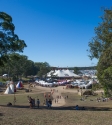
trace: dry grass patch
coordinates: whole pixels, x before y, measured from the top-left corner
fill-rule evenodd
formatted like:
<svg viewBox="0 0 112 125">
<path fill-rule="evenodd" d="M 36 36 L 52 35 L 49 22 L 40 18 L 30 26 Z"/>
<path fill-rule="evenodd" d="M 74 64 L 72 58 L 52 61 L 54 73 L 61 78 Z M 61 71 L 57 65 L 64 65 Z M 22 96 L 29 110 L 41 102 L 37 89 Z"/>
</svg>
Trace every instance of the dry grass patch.
<svg viewBox="0 0 112 125">
<path fill-rule="evenodd" d="M 96 124 L 103 125 L 111 125 L 112 120 L 111 119 L 112 112 L 98 111 L 84 111 L 66 110 L 62 110 L 44 109 L 27 109 L 15 108 L 1 107 L 0 110 L 0 112 L 4 115 L 0 116 L 0 125 L 58 125 L 56 124 L 61 125 L 98 125 Z"/>
<path fill-rule="evenodd" d="M 49 109 L 45 106 L 43 106 L 43 100 L 45 100 L 43 90 L 42 91 L 40 90 L 33 89 L 32 93 L 21 93 L 21 89 L 16 95 L 16 97 L 17 101 L 15 107 L 14 106 L 10 107 L 6 107 L 6 103 L 10 101 L 13 101 L 13 96 L 15 95 L 6 95 L 0 96 L 0 105 L 3 105 L 1 106 L 0 107 L 0 125 L 99 125 L 110 125 L 112 124 L 111 115 L 112 117 L 112 112 L 107 109 L 112 109 L 112 103 L 111 99 L 109 102 L 96 102 L 96 98 L 101 96 L 100 94 L 97 96 L 90 96 L 84 101 L 80 101 L 81 97 L 75 93 L 66 92 L 61 95 L 64 97 L 68 95 L 68 99 L 66 99 L 66 103 L 65 106 L 61 107 L 54 107 L 51 109 Z M 38 98 L 40 99 L 41 105 L 40 109 L 31 109 L 29 108 L 29 104 L 27 99 L 27 95 L 31 96 L 33 98 Z M 84 106 L 88 108 L 87 110 L 77 110 L 79 111 L 74 110 L 74 106 L 78 104 L 80 106 Z M 94 107 L 95 108 L 95 109 L 91 110 L 90 107 Z M 92 99 L 94 101 L 89 101 Z M 107 110 L 105 108 L 106 106 Z M 97 107 L 97 110 L 96 108 L 95 107 Z M 99 110 L 98 108 L 99 106 Z"/>
</svg>

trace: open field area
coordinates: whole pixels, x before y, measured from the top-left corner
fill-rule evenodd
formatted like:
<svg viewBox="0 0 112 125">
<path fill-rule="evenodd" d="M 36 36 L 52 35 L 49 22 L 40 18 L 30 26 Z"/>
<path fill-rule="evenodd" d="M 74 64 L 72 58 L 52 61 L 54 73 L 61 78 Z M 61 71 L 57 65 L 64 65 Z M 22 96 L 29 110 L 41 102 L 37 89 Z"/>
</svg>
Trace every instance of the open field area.
<svg viewBox="0 0 112 125">
<path fill-rule="evenodd" d="M 5 105 L 9 102 L 13 103 L 14 94 L 8 95 L 4 95 L 1 91 L 0 96 L 0 125 L 58 125 L 99 125 L 111 125 L 112 123 L 111 114 L 112 116 L 112 101 L 110 100 L 107 102 L 97 102 L 96 99 L 97 98 L 101 96 L 101 95 L 100 91 L 97 96 L 89 96 L 83 101 L 79 100 L 82 98 L 77 94 L 77 90 L 73 89 L 66 89 L 61 86 L 57 87 L 49 88 L 37 86 L 33 88 L 31 92 L 27 93 L 23 90 L 17 90 L 17 93 L 15 94 L 16 98 L 16 101 L 15 106 L 12 106 L 8 107 Z M 40 99 L 40 107 L 39 109 L 35 108 L 31 109 L 29 108 L 29 104 L 27 98 L 28 95 L 35 99 L 38 98 Z M 49 95 L 47 94 L 51 92 L 51 89 L 54 90 L 52 97 L 49 97 L 53 100 L 52 102 L 52 108 L 50 109 L 45 106 L 47 105 L 43 105 L 43 103 L 44 99 L 45 101 L 44 94 Z M 75 105 L 79 105 L 79 107 L 85 107 L 85 110 L 75 110 Z M 58 97 L 56 96 L 61 96 L 61 99 L 58 99 L 58 104 L 53 101 Z M 67 97 L 68 95 L 68 98 L 64 98 Z"/>
</svg>

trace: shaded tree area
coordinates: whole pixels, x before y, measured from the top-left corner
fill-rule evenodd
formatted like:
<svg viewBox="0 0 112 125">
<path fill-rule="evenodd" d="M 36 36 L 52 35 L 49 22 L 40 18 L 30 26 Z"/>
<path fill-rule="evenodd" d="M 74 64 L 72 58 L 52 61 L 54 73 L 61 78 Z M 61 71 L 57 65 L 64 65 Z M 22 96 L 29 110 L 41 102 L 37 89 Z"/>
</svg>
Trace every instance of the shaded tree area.
<svg viewBox="0 0 112 125">
<path fill-rule="evenodd" d="M 98 75 L 98 79 L 99 79 L 101 84 L 103 85 L 105 94 L 107 97 L 112 95 L 112 47 L 111 47 L 107 48 L 107 49 L 104 53 L 103 52 L 99 60 L 97 68 L 98 72 L 97 77 Z"/>
<path fill-rule="evenodd" d="M 50 71 L 50 65 L 46 62 L 42 63 L 42 62 L 37 63 L 39 62 L 34 62 L 30 60 L 28 60 L 28 57 L 24 55 L 16 54 L 18 53 L 14 53 L 9 55 L 8 54 L 9 58 L 8 62 L 4 63 L 4 66 L 0 67 L 0 73 L 1 75 L 5 73 L 9 74 L 8 75 L 8 77 L 13 77 L 19 79 L 22 77 L 33 76 L 38 75 L 36 76 L 42 77 Z"/>
<path fill-rule="evenodd" d="M 37 70 L 37 74 L 40 78 L 45 77 L 46 77 L 46 75 L 51 69 L 50 65 L 48 64 L 50 63 L 45 62 L 41 62 L 37 63 L 36 61 L 35 66 Z"/>
<path fill-rule="evenodd" d="M 96 58 L 100 61 L 98 61 L 97 69 L 98 73 L 97 74 L 99 81 L 102 85 L 104 89 L 105 95 L 106 96 L 112 96 L 112 9 L 106 9 L 102 12 L 104 12 L 103 16 L 101 17 L 102 21 L 99 25 L 99 26 L 95 28 L 95 32 L 96 36 L 92 38 L 91 42 L 89 42 L 90 51 L 89 49 L 90 54 L 90 56 L 89 54 L 90 59 Z"/>
</svg>

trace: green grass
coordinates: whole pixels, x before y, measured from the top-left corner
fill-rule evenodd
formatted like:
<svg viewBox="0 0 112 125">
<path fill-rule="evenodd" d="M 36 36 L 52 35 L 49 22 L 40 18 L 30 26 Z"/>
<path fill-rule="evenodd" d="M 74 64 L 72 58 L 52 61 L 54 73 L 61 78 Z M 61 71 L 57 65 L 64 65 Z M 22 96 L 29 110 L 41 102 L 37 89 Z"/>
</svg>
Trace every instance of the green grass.
<svg viewBox="0 0 112 125">
<path fill-rule="evenodd" d="M 24 105 L 28 106 L 29 105 L 27 96 L 31 96 L 32 98 L 37 99 L 38 98 L 39 99 L 41 103 L 39 104 L 43 105 L 43 101 L 45 100 L 44 95 L 43 93 L 35 94 L 36 93 L 32 94 L 28 93 L 24 93 L 21 95 L 15 94 L 16 100 L 15 106 L 16 105 L 21 105 L 26 106 Z M 0 105 L 5 105 L 9 102 L 11 102 L 13 105 L 14 99 L 14 94 L 9 94 L 11 95 L 0 96 Z"/>
</svg>

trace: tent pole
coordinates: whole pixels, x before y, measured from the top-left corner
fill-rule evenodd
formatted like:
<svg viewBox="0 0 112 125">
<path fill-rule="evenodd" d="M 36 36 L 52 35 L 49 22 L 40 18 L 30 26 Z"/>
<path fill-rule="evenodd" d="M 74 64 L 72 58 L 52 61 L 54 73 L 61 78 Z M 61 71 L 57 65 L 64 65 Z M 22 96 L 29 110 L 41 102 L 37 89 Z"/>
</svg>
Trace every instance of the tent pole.
<svg viewBox="0 0 112 125">
<path fill-rule="evenodd" d="M 14 107 L 15 105 L 16 100 L 15 93 L 15 88 L 14 89 Z M 15 87 L 15 83 L 14 86 Z"/>
</svg>

